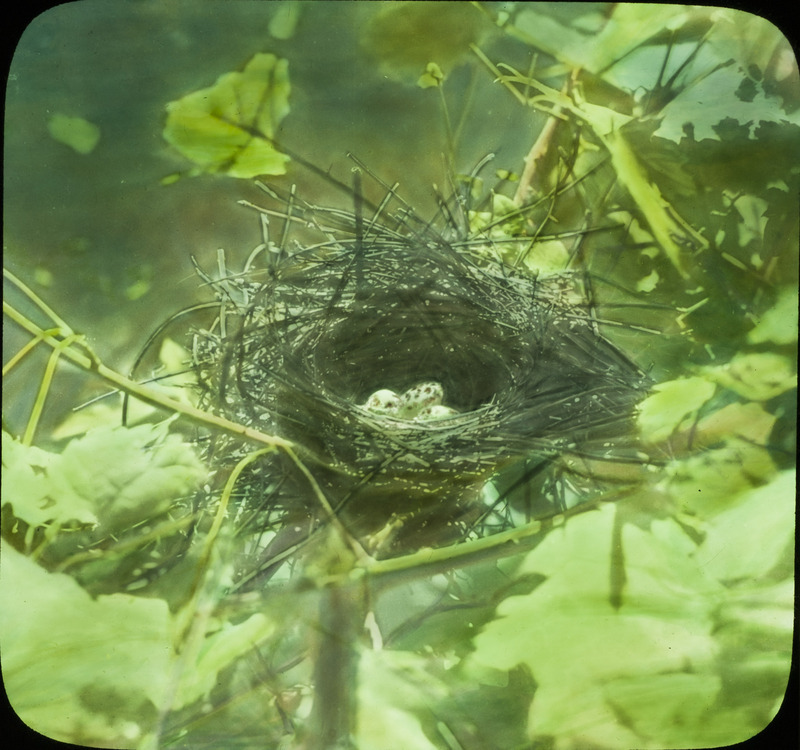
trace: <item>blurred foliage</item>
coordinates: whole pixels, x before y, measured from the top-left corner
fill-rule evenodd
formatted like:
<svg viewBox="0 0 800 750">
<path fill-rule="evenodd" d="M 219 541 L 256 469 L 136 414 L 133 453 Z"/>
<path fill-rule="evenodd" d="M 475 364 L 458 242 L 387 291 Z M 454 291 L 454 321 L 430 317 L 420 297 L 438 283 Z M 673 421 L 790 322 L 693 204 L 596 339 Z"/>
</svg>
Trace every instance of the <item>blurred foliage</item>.
<svg viewBox="0 0 800 750">
<path fill-rule="evenodd" d="M 93 151 L 100 139 L 100 130 L 96 125 L 80 117 L 70 117 L 61 113 L 55 113 L 48 122 L 48 131 L 54 139 L 69 146 L 81 154 L 87 154 Z"/>
<path fill-rule="evenodd" d="M 363 27 L 362 46 L 384 75 L 447 93 L 452 69 L 469 64 L 509 90 L 508 106 L 537 109 L 567 125 L 569 135 L 548 145 L 558 169 L 572 145 L 579 192 L 611 231 L 591 252 L 591 269 L 622 288 L 639 290 L 643 325 L 655 314 L 671 335 L 655 337 L 631 327 L 626 340 L 652 360 L 657 383 L 638 409 L 636 430 L 648 452 L 637 469 L 622 468 L 612 493 L 589 495 L 585 508 L 527 526 L 537 543 L 460 566 L 458 559 L 432 574 L 411 570 L 391 587 L 375 572 L 368 635 L 353 646 L 359 654 L 355 746 L 361 750 L 449 748 L 660 748 L 733 744 L 759 732 L 776 713 L 786 687 L 792 650 L 797 276 L 800 82 L 789 43 L 764 19 L 728 9 L 632 4 L 539 4 L 393 3 L 376 5 Z M 55 452 L 24 444 L 4 434 L 0 634 L 6 690 L 19 715 L 39 731 L 66 742 L 118 747 L 295 747 L 295 737 L 308 739 L 314 691 L 311 659 L 320 641 L 316 609 L 325 559 L 308 566 L 294 589 L 285 570 L 258 596 L 237 592 L 230 579 L 230 559 L 252 552 L 254 538 L 236 538 L 225 523 L 213 535 L 216 507 L 198 513 L 191 498 L 208 476 L 192 448 L 164 425 L 113 429 L 96 425 Z M 259 53 L 243 69 L 170 104 L 164 137 L 201 171 L 241 177 L 284 173 L 287 160 L 269 141 L 288 109 L 288 62 Z M 504 260 L 539 274 L 565 267 L 572 257 L 569 242 L 544 237 L 528 251 L 520 203 L 498 191 L 469 217 L 474 235 L 508 240 L 495 247 Z M 290 32 L 315 8 L 282 3 Z M 503 49 L 528 50 L 532 64 L 524 70 L 511 69 Z M 544 172 L 532 199 L 541 200 L 551 173 Z"/>
<path fill-rule="evenodd" d="M 278 60 L 273 54 L 259 54 L 254 56 L 241 71 L 221 75 L 214 86 L 193 92 L 167 105 L 168 117 L 163 137 L 184 156 L 198 165 L 193 174 L 206 172 L 227 174 L 239 178 L 284 174 L 288 157 L 278 151 L 268 139 L 273 137 L 281 120 L 288 114 L 290 86 L 288 75 L 288 60 Z"/>
</svg>

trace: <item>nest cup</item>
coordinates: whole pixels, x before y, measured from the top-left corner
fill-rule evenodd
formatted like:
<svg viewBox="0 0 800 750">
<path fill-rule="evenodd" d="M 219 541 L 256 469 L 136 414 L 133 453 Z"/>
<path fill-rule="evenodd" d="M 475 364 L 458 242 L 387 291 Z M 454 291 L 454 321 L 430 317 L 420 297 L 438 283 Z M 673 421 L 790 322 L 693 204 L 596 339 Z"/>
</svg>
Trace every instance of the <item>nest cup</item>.
<svg viewBox="0 0 800 750">
<path fill-rule="evenodd" d="M 267 266 L 217 283 L 227 334 L 200 332 L 195 348 L 197 370 L 209 401 L 231 418 L 292 440 L 349 530 L 361 539 L 400 519 L 390 552 L 449 542 L 465 534 L 485 510 L 478 498 L 486 479 L 510 464 L 537 455 L 548 457 L 575 446 L 623 432 L 648 380 L 637 367 L 598 332 L 579 274 L 568 272 L 540 278 L 518 273 L 472 239 L 370 221 L 366 229 L 360 216 L 346 212 L 305 207 L 302 220 L 321 229 L 324 241 L 288 252 L 272 247 Z M 269 457 L 246 479 L 248 496 L 268 511 L 261 523 L 285 523 L 322 517 L 318 501 L 285 457 Z M 439 419 L 409 418 L 368 408 L 374 394 L 407 394 L 424 384 L 442 393 Z M 230 451 L 217 442 L 217 461 L 231 461 Z"/>
</svg>

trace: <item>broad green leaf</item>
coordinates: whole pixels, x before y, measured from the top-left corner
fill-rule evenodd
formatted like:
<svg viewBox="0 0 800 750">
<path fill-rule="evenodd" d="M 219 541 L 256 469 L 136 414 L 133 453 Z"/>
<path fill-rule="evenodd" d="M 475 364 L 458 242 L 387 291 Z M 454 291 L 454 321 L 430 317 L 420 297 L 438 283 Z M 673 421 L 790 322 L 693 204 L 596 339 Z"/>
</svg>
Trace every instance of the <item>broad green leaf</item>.
<svg viewBox="0 0 800 750">
<path fill-rule="evenodd" d="M 384 750 L 389 747 L 401 747 L 410 750 L 438 750 L 424 732 L 420 716 L 429 715 L 429 709 L 432 704 L 446 695 L 446 686 L 427 672 L 425 658 L 412 653 L 400 651 L 377 651 L 367 650 L 362 653 L 359 664 L 357 743 L 359 750 Z"/>
<path fill-rule="evenodd" d="M 611 601 L 612 541 L 614 537 L 615 511 L 611 507 L 571 519 L 561 528 L 551 532 L 537 548 L 527 555 L 519 572 L 540 573 L 549 578 L 526 596 L 509 597 L 498 607 L 498 618 L 485 627 L 475 639 L 475 659 L 485 666 L 509 669 L 519 663 L 527 664 L 538 686 L 530 711 L 529 730 L 532 736 L 553 735 L 570 739 L 578 744 L 642 745 L 642 739 L 617 721 L 617 709 L 608 702 L 605 688 L 624 679 L 639 679 L 706 670 L 715 649 L 711 633 L 713 604 L 721 587 L 694 563 L 691 556 L 695 546 L 673 521 L 652 522 L 652 533 L 627 523 L 622 526 L 621 537 L 625 580 L 620 607 Z M 713 700 L 719 683 L 710 681 L 708 700 Z M 655 707 L 630 708 L 645 713 Z"/>
<path fill-rule="evenodd" d="M 759 404 L 751 402 L 745 404 L 737 403 L 729 404 L 699 421 L 696 426 L 692 424 L 690 438 L 697 447 L 713 446 L 732 438 L 741 438 L 756 445 L 766 445 L 777 418 L 762 408 Z"/>
<path fill-rule="evenodd" d="M 449 74 L 462 57 L 469 54 L 470 44 L 478 42 L 486 25 L 483 14 L 469 3 L 411 2 L 382 3 L 360 31 L 360 44 L 372 58 L 378 61 L 382 74 L 392 78 L 413 81 L 426 72 L 426 66 L 434 60 L 443 75 Z"/>
<path fill-rule="evenodd" d="M 681 92 L 662 110 L 663 118 L 655 136 L 679 142 L 684 134 L 684 125 L 688 123 L 692 125 L 693 137 L 697 142 L 706 139 L 721 140 L 717 128 L 724 120 L 730 119 L 749 128 L 750 138 L 754 137 L 756 128 L 763 122 L 789 123 L 800 124 L 800 115 L 796 112 L 788 113 L 784 110 L 780 98 L 765 95 L 760 82 L 752 82 L 755 92 L 751 101 L 743 101 L 737 93 L 746 76 L 740 68 L 733 66 L 714 71 Z"/>
<path fill-rule="evenodd" d="M 683 277 L 687 275 L 687 249 L 707 248 L 708 242 L 685 221 L 662 195 L 657 185 L 650 181 L 645 170 L 635 152 L 621 133 L 614 131 L 603 136 L 603 141 L 610 152 L 617 176 L 637 205 L 654 236 L 672 264 Z"/>
<path fill-rule="evenodd" d="M 786 674 L 791 633 L 790 606 L 776 611 L 765 590 L 753 589 L 746 594 L 726 587 L 716 574 L 727 577 L 737 564 L 712 566 L 708 557 L 719 549 L 699 548 L 673 519 L 651 520 L 648 528 L 624 521 L 626 512 L 607 508 L 570 519 L 525 557 L 519 572 L 544 574 L 548 579 L 529 594 L 509 597 L 498 608 L 498 617 L 479 632 L 471 659 L 486 668 L 509 669 L 520 663 L 528 666 L 538 686 L 528 715 L 531 738 L 554 736 L 575 747 L 594 746 L 658 748 L 731 744 L 744 739 L 761 729 L 780 695 L 781 684 L 769 676 Z M 742 720 L 732 721 L 724 702 L 732 699 L 720 670 L 732 668 L 723 658 L 717 631 L 723 615 L 728 628 L 748 623 L 738 661 L 767 687 L 751 699 Z M 741 567 L 757 574 L 771 567 L 777 557 L 758 558 L 759 540 L 738 538 L 748 531 L 770 491 L 761 496 L 753 494 L 735 519 L 720 517 L 719 528 L 709 528 L 719 542 L 730 531 L 731 556 L 746 543 L 750 551 Z M 757 535 L 769 536 L 788 505 L 784 498 L 782 509 L 755 526 Z M 784 492 L 790 479 L 784 479 L 772 491 Z M 782 555 L 788 531 L 777 536 Z M 777 641 L 766 640 L 768 633 L 781 633 Z M 615 587 L 619 596 L 614 604 L 610 595 Z"/>
<path fill-rule="evenodd" d="M 24 446 L 4 430 L 2 436 L 3 469 L 2 478 L 2 505 L 10 505 L 14 517 L 23 521 L 31 527 L 59 527 L 67 525 L 90 526 L 97 523 L 96 508 L 90 498 L 77 496 L 73 493 L 63 494 L 53 493 L 49 477 L 51 471 L 59 471 L 60 457 L 33 446 Z"/>
<path fill-rule="evenodd" d="M 631 716 L 632 727 L 639 738 L 659 738 L 651 743 L 639 741 L 636 747 L 667 748 L 690 747 L 717 747 L 729 744 L 732 738 L 747 739 L 754 731 L 749 717 L 732 717 L 718 710 L 717 703 L 722 683 L 719 674 L 705 673 L 697 674 L 673 673 L 669 674 L 624 678 L 611 683 L 604 690 L 605 702 L 623 716 Z"/>
<path fill-rule="evenodd" d="M 652 394 L 640 403 L 637 420 L 642 437 L 649 442 L 658 442 L 667 438 L 676 431 L 686 417 L 695 413 L 713 396 L 716 388 L 713 382 L 701 377 L 689 377 L 661 383 L 652 387 Z"/>
<path fill-rule="evenodd" d="M 180 684 L 172 708 L 177 709 L 209 695 L 216 685 L 219 672 L 241 657 L 251 652 L 255 646 L 271 635 L 275 629 L 275 624 L 262 613 L 256 613 L 240 624 L 234 625 L 226 623 L 221 630 L 206 637 L 196 661 L 190 668 L 183 671 Z"/>
<path fill-rule="evenodd" d="M 276 150 L 270 139 L 275 136 L 279 124 L 289 111 L 289 94 L 288 61 L 280 59 L 271 54 L 259 53 L 249 61 L 242 72 L 233 72 L 221 76 L 214 86 L 196 91 L 168 104 L 164 138 L 182 154 L 197 165 L 197 172 L 224 173 L 233 177 L 249 179 L 261 175 L 284 175 L 289 157 Z"/>
<path fill-rule="evenodd" d="M 54 113 L 48 121 L 48 131 L 53 139 L 70 147 L 78 153 L 86 155 L 93 151 L 100 139 L 100 130 L 96 125 L 80 117 L 72 117 L 59 113 Z"/>
<path fill-rule="evenodd" d="M 772 343 L 780 345 L 792 343 L 797 340 L 798 328 L 798 287 L 781 287 L 776 304 L 764 314 L 756 325 L 748 334 L 748 342 L 752 344 Z"/>
<path fill-rule="evenodd" d="M 0 643 L 3 659 L 3 676 L 9 700 L 20 717 L 37 731 L 64 742 L 132 748 L 157 718 L 157 709 L 164 701 L 172 656 L 169 609 L 163 600 L 138 598 L 121 593 L 94 599 L 69 576 L 48 572 L 4 543 L 0 573 Z"/>
<path fill-rule="evenodd" d="M 588 35 L 563 25 L 533 6 L 518 13 L 514 22 L 513 34 L 529 44 L 550 54 L 571 67 L 585 69 L 598 75 L 625 58 L 631 51 L 667 28 L 674 28 L 686 18 L 686 9 L 680 6 L 630 3 L 620 3 L 615 6 L 612 13 L 598 34 Z"/>
<path fill-rule="evenodd" d="M 745 70 L 755 69 L 759 74 L 764 74 L 773 65 L 785 66 L 782 71 L 775 70 L 779 79 L 782 75 L 790 75 L 796 68 L 796 64 L 790 43 L 779 29 L 770 21 L 759 15 L 730 8 L 714 8 L 712 15 L 714 23 L 707 37 L 707 44 L 714 49 L 719 60 L 723 61 L 733 59 Z"/>
<path fill-rule="evenodd" d="M 752 487 L 771 480 L 777 471 L 767 449 L 753 443 L 748 439 L 729 438 L 723 446 L 692 455 L 667 467 L 667 478 L 662 485 L 683 511 L 707 518 L 736 505 Z"/>
<path fill-rule="evenodd" d="M 186 548 L 187 541 L 182 533 L 191 517 L 191 498 L 207 473 L 191 447 L 167 432 L 167 424 L 153 426 L 98 428 L 68 443 L 61 455 L 22 446 L 4 434 L 3 503 L 11 506 L 3 536 L 36 557 L 45 567 L 59 569 L 63 565 L 95 594 L 121 591 L 141 577 L 143 571 L 177 562 L 168 555 Z"/>
<path fill-rule="evenodd" d="M 717 515 L 707 526 L 706 537 L 696 554 L 697 559 L 707 572 L 720 580 L 729 581 L 744 580 L 751 581 L 767 574 L 779 561 L 794 539 L 794 515 L 796 491 L 795 471 L 783 471 L 766 485 L 748 490 L 735 506 Z"/>
<path fill-rule="evenodd" d="M 714 367 L 707 367 L 703 369 L 704 376 L 748 399 L 755 401 L 767 401 L 787 391 L 797 387 L 797 375 L 794 371 L 791 360 L 787 357 L 773 352 L 763 352 L 747 353 L 739 352 L 728 364 Z"/>
<path fill-rule="evenodd" d="M 49 496 L 58 502 L 90 503 L 104 533 L 115 533 L 165 512 L 179 499 L 194 491 L 200 481 L 207 473 L 191 447 L 181 441 L 178 436 L 168 434 L 166 426 L 141 425 L 133 428 L 99 428 L 69 443 L 48 473 Z"/>
</svg>

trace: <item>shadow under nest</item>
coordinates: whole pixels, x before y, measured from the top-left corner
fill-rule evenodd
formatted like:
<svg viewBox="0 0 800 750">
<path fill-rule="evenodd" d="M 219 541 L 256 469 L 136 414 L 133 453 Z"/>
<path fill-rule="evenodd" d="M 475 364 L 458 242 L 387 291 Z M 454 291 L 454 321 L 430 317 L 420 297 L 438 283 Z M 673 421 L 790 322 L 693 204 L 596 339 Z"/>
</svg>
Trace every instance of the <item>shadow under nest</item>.
<svg viewBox="0 0 800 750">
<path fill-rule="evenodd" d="M 302 244 L 266 240 L 242 272 L 212 282 L 220 307 L 214 325 L 194 332 L 193 363 L 202 391 L 201 406 L 237 422 L 291 440 L 345 528 L 378 558 L 452 543 L 480 530 L 492 513 L 482 492 L 489 478 L 521 466 L 542 466 L 560 453 L 594 447 L 595 455 L 609 451 L 607 439 L 630 433 L 632 411 L 651 383 L 644 373 L 599 332 L 580 272 L 537 276 L 504 263 L 485 238 L 459 227 L 451 217 L 443 231 L 423 222 L 407 209 L 388 216 L 382 203 L 368 220 L 360 213 L 288 202 L 279 210 L 259 208 L 265 227 L 275 215 L 304 234 Z M 238 515 L 249 528 L 279 533 L 259 554 L 262 569 L 327 522 L 306 477 L 288 456 L 278 451 L 249 466 L 237 482 Z M 215 435 L 207 455 L 221 477 L 250 449 L 235 438 Z"/>
</svg>

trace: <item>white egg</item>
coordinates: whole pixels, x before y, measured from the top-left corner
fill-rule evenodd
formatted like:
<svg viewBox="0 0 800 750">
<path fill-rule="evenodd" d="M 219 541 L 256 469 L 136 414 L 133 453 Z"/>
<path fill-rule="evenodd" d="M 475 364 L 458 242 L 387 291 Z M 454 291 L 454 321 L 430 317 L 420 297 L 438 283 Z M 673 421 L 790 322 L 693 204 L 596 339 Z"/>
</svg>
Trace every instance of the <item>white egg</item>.
<svg viewBox="0 0 800 750">
<path fill-rule="evenodd" d="M 450 407 L 438 404 L 433 404 L 422 409 L 416 417 L 416 421 L 434 421 L 448 418 L 459 413 Z"/>
<path fill-rule="evenodd" d="M 362 408 L 378 414 L 396 414 L 401 405 L 401 398 L 394 392 L 387 389 L 382 389 L 371 394 Z"/>
<path fill-rule="evenodd" d="M 433 382 L 427 382 L 419 385 L 406 391 L 401 398 L 401 403 L 399 411 L 399 417 L 407 419 L 412 419 L 416 417 L 421 410 L 429 406 L 440 404 L 443 397 L 443 389 L 440 383 Z"/>
</svg>

